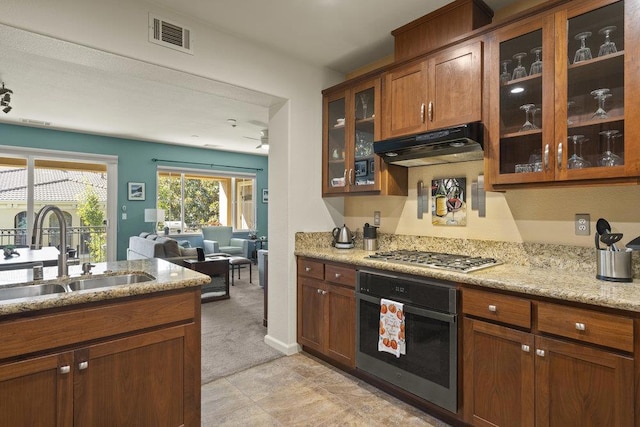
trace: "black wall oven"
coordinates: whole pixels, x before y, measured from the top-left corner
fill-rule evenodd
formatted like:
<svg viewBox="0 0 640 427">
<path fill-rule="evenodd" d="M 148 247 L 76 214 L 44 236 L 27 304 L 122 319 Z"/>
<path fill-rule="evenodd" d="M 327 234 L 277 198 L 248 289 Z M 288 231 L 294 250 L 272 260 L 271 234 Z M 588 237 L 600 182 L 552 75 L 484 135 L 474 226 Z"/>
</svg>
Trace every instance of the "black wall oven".
<svg viewBox="0 0 640 427">
<path fill-rule="evenodd" d="M 356 364 L 357 368 L 408 391 L 424 399 L 455 413 L 457 412 L 457 291 L 454 286 L 438 281 L 370 271 L 359 271 L 356 293 L 357 328 L 356 333 Z M 393 300 L 404 304 L 406 354 L 397 357 L 390 353 L 378 351 L 378 343 L 380 323 L 380 298 Z"/>
</svg>

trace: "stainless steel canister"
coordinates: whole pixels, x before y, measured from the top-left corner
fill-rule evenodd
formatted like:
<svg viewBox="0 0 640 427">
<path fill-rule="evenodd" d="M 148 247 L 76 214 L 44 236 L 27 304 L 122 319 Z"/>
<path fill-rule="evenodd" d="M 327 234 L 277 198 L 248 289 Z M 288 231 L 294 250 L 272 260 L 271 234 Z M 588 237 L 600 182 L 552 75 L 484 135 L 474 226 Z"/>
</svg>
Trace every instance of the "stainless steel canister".
<svg viewBox="0 0 640 427">
<path fill-rule="evenodd" d="M 377 227 L 368 225 L 370 223 L 365 223 L 363 230 L 363 249 L 367 251 L 374 251 L 378 249 L 377 234 Z"/>
<path fill-rule="evenodd" d="M 597 273 L 596 278 L 602 280 L 620 282 L 632 282 L 633 278 L 632 267 L 632 251 L 618 251 L 597 249 Z"/>
</svg>

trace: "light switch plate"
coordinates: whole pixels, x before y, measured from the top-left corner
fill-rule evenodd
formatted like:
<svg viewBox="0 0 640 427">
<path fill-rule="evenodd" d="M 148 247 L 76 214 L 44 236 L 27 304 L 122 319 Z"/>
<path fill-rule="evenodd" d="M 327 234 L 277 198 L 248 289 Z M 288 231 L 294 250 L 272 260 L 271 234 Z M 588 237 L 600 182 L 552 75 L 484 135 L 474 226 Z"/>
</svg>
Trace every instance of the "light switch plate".
<svg viewBox="0 0 640 427">
<path fill-rule="evenodd" d="M 586 214 L 582 213 L 583 214 L 575 214 L 575 235 L 588 236 L 590 235 L 590 214 Z"/>
</svg>

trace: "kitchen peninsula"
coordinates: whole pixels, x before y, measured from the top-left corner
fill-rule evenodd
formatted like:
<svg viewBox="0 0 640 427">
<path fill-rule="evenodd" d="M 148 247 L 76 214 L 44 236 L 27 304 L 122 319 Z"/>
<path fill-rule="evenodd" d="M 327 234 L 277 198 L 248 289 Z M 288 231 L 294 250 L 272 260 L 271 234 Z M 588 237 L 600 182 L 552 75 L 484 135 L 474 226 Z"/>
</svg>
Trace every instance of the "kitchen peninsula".
<svg viewBox="0 0 640 427">
<path fill-rule="evenodd" d="M 0 338 L 3 344 L 0 354 L 0 425 L 95 425 L 98 419 L 106 425 L 200 425 L 200 288 L 211 279 L 199 273 L 159 259 L 98 263 L 92 271 L 92 277 L 135 275 L 152 276 L 150 281 L 0 301 Z M 33 282 L 31 270 L 4 271 L 0 278 L 0 288 Z M 81 266 L 70 266 L 70 279 L 55 279 L 57 267 L 44 267 L 44 279 L 35 283 L 66 283 L 80 278 Z"/>
<path fill-rule="evenodd" d="M 634 283 L 609 282 L 596 279 L 595 253 L 592 248 L 557 245 L 378 234 L 380 252 L 401 249 L 441 252 L 494 258 L 503 263 L 468 274 L 369 258 L 370 252 L 359 249 L 342 250 L 331 247 L 331 233 L 315 233 L 297 233 L 295 254 L 298 258 L 298 308 L 299 342 L 305 349 L 423 409 L 456 425 L 534 425 L 552 420 L 560 425 L 604 425 L 627 426 L 638 425 L 637 387 L 640 382 L 640 335 L 640 283 L 637 261 L 634 266 Z M 361 270 L 416 280 L 434 279 L 458 291 L 457 330 L 457 378 L 459 394 L 456 411 L 448 411 L 362 371 L 350 345 L 357 347 L 368 327 L 359 327 L 356 306 L 362 298 L 357 279 Z M 312 321 L 315 312 L 307 310 L 313 297 L 323 302 L 325 321 L 317 327 L 321 334 L 315 334 Z M 352 338 L 345 337 L 345 324 L 354 324 Z M 335 281 L 352 277 L 348 285 L 339 288 Z M 382 298 L 406 297 L 389 289 L 390 294 Z M 355 248 L 362 248 L 362 235 L 356 237 Z M 353 310 L 350 314 L 343 313 L 346 306 Z M 403 282 L 396 280 L 396 292 Z M 411 334 L 409 323 L 406 330 L 407 337 Z"/>
</svg>

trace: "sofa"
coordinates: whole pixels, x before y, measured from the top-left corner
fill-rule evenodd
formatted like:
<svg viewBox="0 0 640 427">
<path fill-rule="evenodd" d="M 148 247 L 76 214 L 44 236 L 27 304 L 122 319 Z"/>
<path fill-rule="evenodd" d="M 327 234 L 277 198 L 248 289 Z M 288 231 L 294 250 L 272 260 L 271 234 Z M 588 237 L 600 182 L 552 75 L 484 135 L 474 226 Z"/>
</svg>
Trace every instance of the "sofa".
<svg viewBox="0 0 640 427">
<path fill-rule="evenodd" d="M 191 248 L 183 247 L 174 239 L 169 237 L 159 236 L 145 232 L 137 236 L 131 236 L 129 239 L 129 246 L 127 249 L 127 260 L 154 258 L 161 258 L 179 264 L 182 259 L 193 259 L 197 258 L 197 248 Z"/>
<path fill-rule="evenodd" d="M 222 226 L 210 226 L 202 228 L 203 242 L 204 250 L 205 254 L 218 253 L 224 253 L 249 258 L 248 240 L 240 238 L 233 238 L 233 231 L 232 227 Z"/>
</svg>

